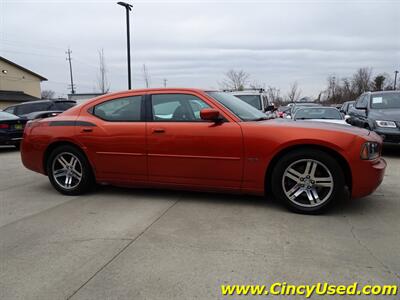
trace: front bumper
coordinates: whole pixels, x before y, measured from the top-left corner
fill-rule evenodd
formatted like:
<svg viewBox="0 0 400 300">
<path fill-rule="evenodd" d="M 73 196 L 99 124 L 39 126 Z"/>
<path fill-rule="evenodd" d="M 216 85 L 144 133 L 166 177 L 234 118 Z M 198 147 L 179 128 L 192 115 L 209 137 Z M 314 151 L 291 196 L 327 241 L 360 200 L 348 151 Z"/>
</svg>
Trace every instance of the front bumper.
<svg viewBox="0 0 400 300">
<path fill-rule="evenodd" d="M 379 158 L 373 161 L 360 161 L 357 165 L 353 170 L 353 179 L 352 198 L 358 198 L 363 197 L 373 193 L 382 182 L 384 177 L 385 171 L 387 164 L 383 158 Z"/>
<path fill-rule="evenodd" d="M 393 143 L 400 144 L 400 129 L 398 128 L 378 128 L 374 129 L 374 133 L 375 132 L 382 137 L 384 143 Z"/>
</svg>

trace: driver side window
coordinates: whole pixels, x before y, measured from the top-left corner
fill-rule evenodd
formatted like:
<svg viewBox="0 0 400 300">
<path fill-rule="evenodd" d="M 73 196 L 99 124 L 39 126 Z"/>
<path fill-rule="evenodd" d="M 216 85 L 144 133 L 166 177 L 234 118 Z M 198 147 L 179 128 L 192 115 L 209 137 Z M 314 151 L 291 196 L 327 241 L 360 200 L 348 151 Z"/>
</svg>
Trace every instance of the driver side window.
<svg viewBox="0 0 400 300">
<path fill-rule="evenodd" d="M 210 108 L 210 106 L 202 100 L 194 95 L 184 94 L 157 94 L 152 96 L 152 103 L 153 121 L 160 122 L 197 122 L 202 121 L 200 115 L 200 111 L 204 108 Z"/>
</svg>

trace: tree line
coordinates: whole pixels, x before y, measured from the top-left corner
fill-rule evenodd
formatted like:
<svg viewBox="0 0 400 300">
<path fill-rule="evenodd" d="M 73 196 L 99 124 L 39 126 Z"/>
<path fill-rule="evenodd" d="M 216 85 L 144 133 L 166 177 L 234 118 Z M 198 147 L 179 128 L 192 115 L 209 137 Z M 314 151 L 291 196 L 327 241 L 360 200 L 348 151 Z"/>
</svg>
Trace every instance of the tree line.
<svg viewBox="0 0 400 300">
<path fill-rule="evenodd" d="M 290 83 L 288 92 L 284 94 L 279 88 L 272 86 L 268 86 L 255 82 L 250 82 L 250 74 L 242 70 L 237 71 L 232 69 L 227 72 L 223 80 L 218 83 L 221 89 L 230 90 L 244 90 L 245 88 L 260 89 L 264 90 L 269 101 L 277 105 L 282 105 L 300 100 L 322 102 L 329 104 L 340 103 L 347 101 L 355 100 L 358 96 L 367 91 L 373 91 L 394 90 L 394 79 L 387 73 L 373 74 L 372 68 L 366 67 L 356 69 L 356 72 L 350 76 L 341 78 L 332 74 L 327 77 L 327 84 L 325 88 L 321 90 L 316 98 L 306 97 L 302 97 L 302 92 L 297 82 Z"/>
</svg>

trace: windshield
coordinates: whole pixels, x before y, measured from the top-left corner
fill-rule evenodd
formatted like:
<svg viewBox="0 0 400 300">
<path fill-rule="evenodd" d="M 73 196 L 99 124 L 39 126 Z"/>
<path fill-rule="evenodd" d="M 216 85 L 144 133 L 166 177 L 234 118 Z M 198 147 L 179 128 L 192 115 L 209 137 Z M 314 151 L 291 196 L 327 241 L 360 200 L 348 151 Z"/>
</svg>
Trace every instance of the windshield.
<svg viewBox="0 0 400 300">
<path fill-rule="evenodd" d="M 12 114 L 2 111 L 0 111 L 0 120 L 11 120 L 18 119 L 18 117 Z"/>
<path fill-rule="evenodd" d="M 372 94 L 371 97 L 371 108 L 374 109 L 391 109 L 400 108 L 400 93 L 398 92 L 386 92 L 388 93 L 376 94 Z"/>
<path fill-rule="evenodd" d="M 342 116 L 338 110 L 334 108 L 331 108 L 320 107 L 316 108 L 302 108 L 298 109 L 296 113 L 294 118 L 297 119 L 326 119 L 341 120 Z"/>
<path fill-rule="evenodd" d="M 220 103 L 241 119 L 243 121 L 253 121 L 265 119 L 267 118 L 265 114 L 245 102 L 240 100 L 234 96 L 228 93 L 222 92 L 205 92 L 210 96 Z"/>
<path fill-rule="evenodd" d="M 261 99 L 259 95 L 233 95 L 236 97 L 240 99 L 254 107 L 259 110 L 262 110 L 261 103 L 260 99 Z"/>
<path fill-rule="evenodd" d="M 298 110 L 305 107 L 318 107 L 319 105 L 320 104 L 310 103 L 304 103 L 302 104 L 298 104 L 291 106 L 291 113 L 292 115 Z"/>
</svg>

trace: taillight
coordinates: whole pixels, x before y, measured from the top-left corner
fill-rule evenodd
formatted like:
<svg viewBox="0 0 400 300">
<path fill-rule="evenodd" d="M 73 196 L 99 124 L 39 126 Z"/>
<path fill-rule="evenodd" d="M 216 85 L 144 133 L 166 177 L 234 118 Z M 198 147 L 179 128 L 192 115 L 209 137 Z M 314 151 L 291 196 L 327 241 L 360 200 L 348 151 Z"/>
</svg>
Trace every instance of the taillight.
<svg viewBox="0 0 400 300">
<path fill-rule="evenodd" d="M 0 124 L 0 129 L 9 129 L 10 127 L 10 125 L 8 124 Z"/>
</svg>

